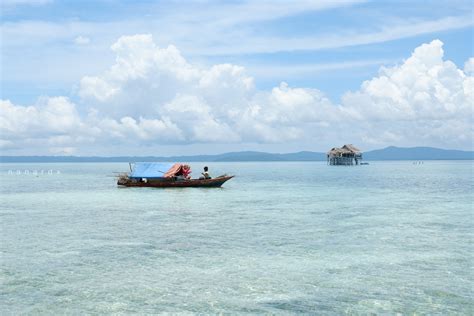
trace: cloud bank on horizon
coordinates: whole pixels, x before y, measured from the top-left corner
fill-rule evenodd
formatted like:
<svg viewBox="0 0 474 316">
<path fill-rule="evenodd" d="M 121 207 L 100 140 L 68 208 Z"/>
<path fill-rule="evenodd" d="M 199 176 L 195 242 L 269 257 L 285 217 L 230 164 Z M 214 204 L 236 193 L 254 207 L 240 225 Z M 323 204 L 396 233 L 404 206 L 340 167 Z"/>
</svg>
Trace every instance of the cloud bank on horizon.
<svg viewBox="0 0 474 316">
<path fill-rule="evenodd" d="M 111 46 L 116 62 L 103 73 L 83 77 L 78 85 L 78 101 L 74 102 L 66 96 L 40 97 L 36 103 L 28 106 L 15 104 L 8 100 L 1 100 L 0 145 L 4 154 L 22 154 L 26 153 L 81 154 L 91 148 L 100 154 L 108 154 L 107 146 L 118 146 L 124 148 L 123 154 L 136 153 L 145 148 L 151 149 L 156 145 L 215 144 L 234 144 L 253 143 L 261 144 L 294 142 L 299 143 L 319 143 L 325 146 L 338 145 L 350 140 L 362 146 L 377 147 L 388 145 L 413 146 L 421 144 L 449 148 L 472 149 L 474 92 L 474 58 L 468 58 L 463 70 L 444 58 L 443 43 L 436 39 L 418 47 L 401 63 L 391 67 L 382 67 L 376 76 L 363 82 L 358 90 L 345 92 L 339 103 L 334 103 L 322 91 L 313 88 L 293 87 L 284 82 L 270 89 L 258 89 L 244 67 L 227 63 L 205 67 L 188 62 L 176 46 L 159 47 L 149 33 L 121 37 Z"/>
</svg>

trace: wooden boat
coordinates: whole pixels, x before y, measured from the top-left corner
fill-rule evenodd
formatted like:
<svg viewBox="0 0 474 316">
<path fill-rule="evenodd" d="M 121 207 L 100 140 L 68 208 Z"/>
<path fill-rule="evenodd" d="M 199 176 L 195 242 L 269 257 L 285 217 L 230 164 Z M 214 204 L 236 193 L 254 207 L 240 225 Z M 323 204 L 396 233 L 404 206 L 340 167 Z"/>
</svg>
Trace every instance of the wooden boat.
<svg viewBox="0 0 474 316">
<path fill-rule="evenodd" d="M 225 175 L 214 178 L 208 179 L 192 179 L 186 180 L 164 179 L 149 179 L 143 180 L 135 179 L 131 179 L 127 177 L 119 177 L 117 184 L 121 186 L 132 187 L 154 187 L 158 188 L 181 187 L 220 187 L 227 181 L 235 176 L 229 176 Z"/>
<path fill-rule="evenodd" d="M 118 178 L 117 185 L 129 187 L 154 187 L 158 188 L 179 187 L 220 187 L 227 181 L 235 176 L 222 175 L 215 178 L 201 179 L 185 179 L 183 171 L 190 170 L 189 165 L 178 163 L 140 162 L 137 162 L 130 166 L 130 173 L 125 173 L 119 174 Z"/>
</svg>

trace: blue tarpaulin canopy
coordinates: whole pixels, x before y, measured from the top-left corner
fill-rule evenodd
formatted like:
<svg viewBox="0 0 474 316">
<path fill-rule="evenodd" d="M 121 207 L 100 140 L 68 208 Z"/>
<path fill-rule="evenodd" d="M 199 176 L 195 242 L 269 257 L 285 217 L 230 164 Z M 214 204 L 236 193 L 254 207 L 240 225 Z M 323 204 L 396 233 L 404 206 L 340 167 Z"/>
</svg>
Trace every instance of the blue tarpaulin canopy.
<svg viewBox="0 0 474 316">
<path fill-rule="evenodd" d="M 172 167 L 174 163 L 158 162 L 135 162 L 133 170 L 130 174 L 129 178 L 163 178 L 165 173 Z"/>
</svg>

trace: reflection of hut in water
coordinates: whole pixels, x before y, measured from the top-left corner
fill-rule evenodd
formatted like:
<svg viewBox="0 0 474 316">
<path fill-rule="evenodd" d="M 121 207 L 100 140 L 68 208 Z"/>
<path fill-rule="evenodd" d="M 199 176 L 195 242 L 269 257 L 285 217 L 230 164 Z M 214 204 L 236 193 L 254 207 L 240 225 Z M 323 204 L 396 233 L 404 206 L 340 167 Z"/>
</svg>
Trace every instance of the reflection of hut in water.
<svg viewBox="0 0 474 316">
<path fill-rule="evenodd" d="M 332 148 L 327 154 L 327 161 L 329 165 L 358 165 L 362 159 L 362 152 L 357 148 L 351 144 L 347 144 L 339 148 Z"/>
</svg>

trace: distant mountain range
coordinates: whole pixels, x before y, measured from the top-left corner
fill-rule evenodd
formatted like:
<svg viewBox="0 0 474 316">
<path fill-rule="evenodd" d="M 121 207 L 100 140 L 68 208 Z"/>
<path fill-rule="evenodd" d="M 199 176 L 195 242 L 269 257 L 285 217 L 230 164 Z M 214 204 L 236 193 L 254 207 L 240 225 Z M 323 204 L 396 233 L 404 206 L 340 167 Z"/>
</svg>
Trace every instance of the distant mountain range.
<svg viewBox="0 0 474 316">
<path fill-rule="evenodd" d="M 163 157 L 148 156 L 144 157 L 133 156 L 103 157 L 59 156 L 0 156 L 0 162 L 4 163 L 11 162 L 83 162 L 124 162 L 147 161 L 160 161 L 213 162 L 261 161 L 326 161 L 326 153 L 305 151 L 294 153 L 281 154 L 250 151 L 244 151 L 240 152 L 234 152 L 212 155 L 179 156 Z M 474 151 L 448 150 L 429 147 L 423 147 L 403 148 L 390 146 L 386 148 L 363 153 L 363 159 L 368 161 L 383 160 L 470 160 L 474 159 Z"/>
</svg>

